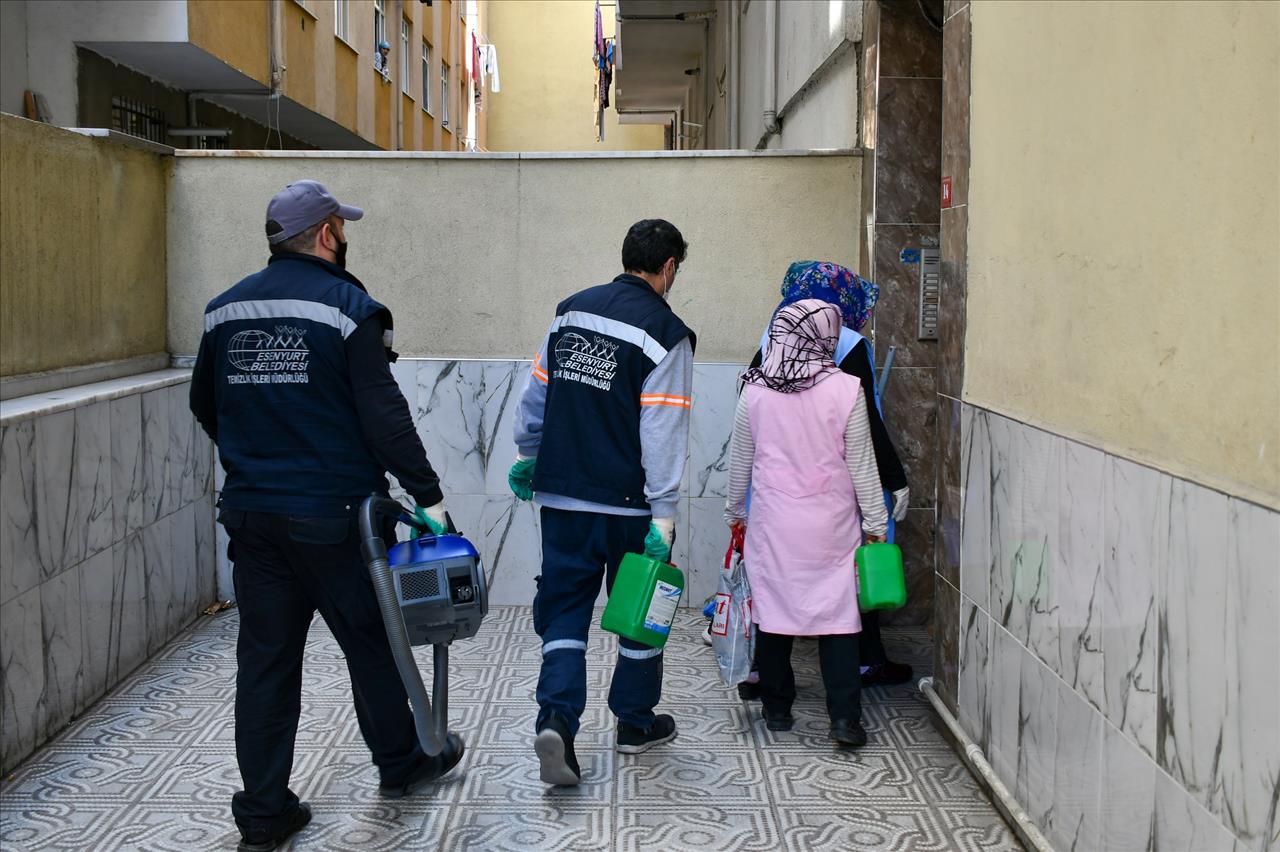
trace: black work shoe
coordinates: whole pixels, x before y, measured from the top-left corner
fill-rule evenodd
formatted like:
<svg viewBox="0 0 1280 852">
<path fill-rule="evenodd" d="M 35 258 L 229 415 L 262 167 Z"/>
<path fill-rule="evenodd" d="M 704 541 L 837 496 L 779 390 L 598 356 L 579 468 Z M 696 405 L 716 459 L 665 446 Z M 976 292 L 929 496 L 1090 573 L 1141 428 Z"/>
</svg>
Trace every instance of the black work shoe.
<svg viewBox="0 0 1280 852">
<path fill-rule="evenodd" d="M 744 681 L 737 685 L 737 689 L 740 700 L 747 701 L 756 700 L 760 698 L 761 691 L 759 682 L 753 683 Z"/>
<path fill-rule="evenodd" d="M 914 672 L 910 665 L 888 661 L 887 662 L 873 666 L 865 673 L 861 674 L 861 686 L 865 688 L 871 687 L 897 685 L 910 681 Z"/>
<path fill-rule="evenodd" d="M 619 721 L 617 728 L 616 748 L 618 752 L 626 754 L 638 754 L 646 751 L 654 746 L 673 740 L 677 734 L 675 721 L 671 715 L 661 714 L 656 716 L 648 728 L 644 729 Z"/>
<path fill-rule="evenodd" d="M 830 738 L 837 743 L 838 747 L 845 748 L 859 748 L 866 745 L 868 740 L 867 734 L 861 723 L 843 719 L 833 721 L 830 732 Z"/>
<path fill-rule="evenodd" d="M 458 764 L 465 752 L 465 744 L 457 734 L 449 732 L 440 755 L 426 758 L 420 767 L 402 783 L 380 783 L 379 788 L 380 797 L 390 799 L 398 799 L 411 795 L 423 786 L 442 777 Z"/>
<path fill-rule="evenodd" d="M 242 838 L 237 847 L 237 852 L 272 852 L 280 846 L 291 836 L 303 828 L 311 821 L 312 813 L 309 804 L 301 801 L 294 811 L 290 819 L 280 828 L 273 832 L 265 832 L 253 831 L 246 833 L 242 833 Z"/>
<path fill-rule="evenodd" d="M 540 779 L 545 783 L 559 786 L 572 786 L 580 783 L 582 775 L 574 749 L 574 738 L 567 723 L 557 714 L 553 713 L 538 731 L 534 741 L 534 749 L 540 763 Z"/>
<path fill-rule="evenodd" d="M 792 731 L 795 719 L 789 711 L 773 711 L 765 709 L 763 713 L 764 718 L 766 722 L 766 728 L 771 731 L 779 732 Z"/>
</svg>

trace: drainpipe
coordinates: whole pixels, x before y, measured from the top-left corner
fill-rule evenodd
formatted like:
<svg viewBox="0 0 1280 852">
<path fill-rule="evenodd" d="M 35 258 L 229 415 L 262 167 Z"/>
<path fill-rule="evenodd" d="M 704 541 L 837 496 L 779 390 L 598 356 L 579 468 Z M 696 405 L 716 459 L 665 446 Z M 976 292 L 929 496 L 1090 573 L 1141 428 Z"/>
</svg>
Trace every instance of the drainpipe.
<svg viewBox="0 0 1280 852">
<path fill-rule="evenodd" d="M 970 770 L 990 792 L 997 805 L 1013 823 L 1013 827 L 1024 845 L 1035 852 L 1054 852 L 1053 848 L 1034 823 L 1024 807 L 1018 802 L 1013 794 L 997 775 L 980 748 L 966 733 L 935 691 L 933 678 L 927 677 L 918 681 L 918 687 L 945 725 L 958 746 L 957 751 Z"/>
<path fill-rule="evenodd" d="M 281 91 L 285 69 L 284 56 L 282 9 L 282 0 L 271 0 L 269 10 L 269 27 L 270 31 L 269 56 L 269 82 L 271 93 L 276 96 Z"/>
<path fill-rule="evenodd" d="M 780 127 L 777 118 L 777 72 L 778 50 L 778 0 L 767 0 L 765 7 L 766 71 L 764 91 L 766 100 L 763 116 L 766 137 L 779 133 Z M 762 143 L 759 147 L 764 147 Z"/>
<path fill-rule="evenodd" d="M 729 75 L 728 86 L 729 90 L 728 143 L 727 148 L 738 149 L 739 105 L 739 37 L 740 15 L 739 0 L 730 0 L 728 33 L 729 37 Z"/>
</svg>

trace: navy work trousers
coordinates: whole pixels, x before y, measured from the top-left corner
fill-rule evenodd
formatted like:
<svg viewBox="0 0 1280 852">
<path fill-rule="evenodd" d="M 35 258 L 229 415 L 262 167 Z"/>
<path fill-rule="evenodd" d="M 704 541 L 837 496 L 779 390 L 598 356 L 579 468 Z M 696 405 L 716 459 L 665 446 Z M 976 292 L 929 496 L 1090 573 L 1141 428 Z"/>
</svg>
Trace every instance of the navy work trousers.
<svg viewBox="0 0 1280 852">
<path fill-rule="evenodd" d="M 346 657 L 359 727 L 384 783 L 404 783 L 428 758 L 419 747 L 406 692 L 396 668 L 369 575 L 360 555 L 355 519 L 307 518 L 224 509 L 219 517 L 230 537 L 239 620 L 235 714 L 236 755 L 245 788 L 233 796 L 232 811 L 240 829 L 273 831 L 289 818 L 299 799 L 288 787 L 301 706 L 303 652 L 312 618 L 318 609 Z"/>
<path fill-rule="evenodd" d="M 586 645 L 595 603 L 603 580 L 610 591 L 621 560 L 627 552 L 642 553 L 651 518 L 541 508 L 543 563 L 533 606 L 535 631 L 542 639 L 542 662 L 536 697 L 539 707 L 536 726 L 539 730 L 552 712 L 559 714 L 575 735 L 586 704 Z M 653 709 L 661 699 L 662 651 L 621 637 L 608 700 L 610 709 L 621 722 L 647 729 L 654 720 Z"/>
</svg>

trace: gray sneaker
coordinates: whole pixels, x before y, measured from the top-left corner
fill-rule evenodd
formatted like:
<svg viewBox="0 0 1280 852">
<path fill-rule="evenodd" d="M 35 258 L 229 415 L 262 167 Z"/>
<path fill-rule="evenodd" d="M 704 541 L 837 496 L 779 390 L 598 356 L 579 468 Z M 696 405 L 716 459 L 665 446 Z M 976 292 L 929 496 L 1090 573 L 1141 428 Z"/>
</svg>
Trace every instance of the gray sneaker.
<svg viewBox="0 0 1280 852">
<path fill-rule="evenodd" d="M 665 714 L 657 715 L 647 730 L 619 721 L 617 728 L 617 751 L 626 754 L 639 754 L 657 745 L 673 740 L 677 734 L 675 722 L 672 716 Z"/>
</svg>

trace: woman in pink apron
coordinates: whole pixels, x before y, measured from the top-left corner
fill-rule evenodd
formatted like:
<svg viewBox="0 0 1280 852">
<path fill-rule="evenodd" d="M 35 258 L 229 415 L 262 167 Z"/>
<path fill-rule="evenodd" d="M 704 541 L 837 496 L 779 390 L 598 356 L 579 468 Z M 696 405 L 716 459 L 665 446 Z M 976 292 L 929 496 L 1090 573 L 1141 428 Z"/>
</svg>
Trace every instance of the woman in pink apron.
<svg viewBox="0 0 1280 852">
<path fill-rule="evenodd" d="M 842 319 L 838 307 L 812 298 L 781 307 L 770 325 L 768 351 L 760 367 L 746 371 L 737 409 L 732 444 L 726 519 L 731 525 L 746 524 L 745 559 L 752 588 L 763 711 L 769 730 L 791 730 L 795 683 L 790 657 L 794 636 L 817 636 L 833 739 L 842 747 L 859 747 L 867 742 L 861 719 L 857 634 L 861 630 L 853 552 L 864 540 L 883 540 L 888 520 L 869 431 L 865 398 L 859 379 L 839 371 L 833 360 Z M 745 507 L 748 485 L 752 493 L 749 519 Z"/>
</svg>

